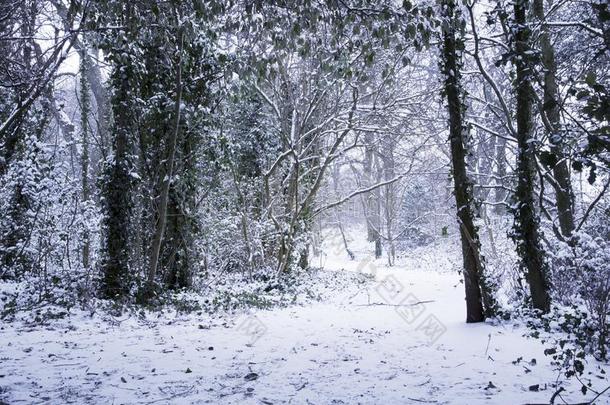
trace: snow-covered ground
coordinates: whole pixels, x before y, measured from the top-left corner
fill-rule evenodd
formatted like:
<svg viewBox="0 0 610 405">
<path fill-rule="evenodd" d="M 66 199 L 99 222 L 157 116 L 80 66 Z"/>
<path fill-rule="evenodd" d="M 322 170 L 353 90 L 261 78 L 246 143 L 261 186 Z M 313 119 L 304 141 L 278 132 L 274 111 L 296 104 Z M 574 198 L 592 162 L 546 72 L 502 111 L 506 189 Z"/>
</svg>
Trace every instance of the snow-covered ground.
<svg viewBox="0 0 610 405">
<path fill-rule="evenodd" d="M 46 327 L 28 328 L 17 322 L 3 325 L 0 331 L 0 399 L 7 403 L 184 404 L 196 403 L 295 404 L 407 404 L 411 403 L 490 404 L 548 403 L 560 375 L 550 366 L 540 341 L 523 337 L 525 329 L 513 323 L 497 326 L 486 324 L 466 325 L 462 283 L 454 268 L 459 262 L 454 244 L 448 242 L 412 251 L 391 268 L 385 267 L 385 259 L 371 260 L 363 242 L 354 244 L 355 260 L 350 261 L 335 238 L 327 248 L 328 256 L 315 259 L 329 271 L 359 271 L 375 275 L 374 281 L 357 288 L 346 288 L 325 301 L 308 305 L 257 311 L 247 314 L 221 316 L 213 319 L 194 316 L 172 318 L 166 315 L 155 321 L 144 321 L 128 317 L 113 322 L 81 314 Z M 586 399 L 580 392 L 580 384 L 572 384 L 571 394 L 562 396 L 566 401 L 581 402 Z M 596 381 L 601 386 L 608 386 L 606 374 Z"/>
</svg>

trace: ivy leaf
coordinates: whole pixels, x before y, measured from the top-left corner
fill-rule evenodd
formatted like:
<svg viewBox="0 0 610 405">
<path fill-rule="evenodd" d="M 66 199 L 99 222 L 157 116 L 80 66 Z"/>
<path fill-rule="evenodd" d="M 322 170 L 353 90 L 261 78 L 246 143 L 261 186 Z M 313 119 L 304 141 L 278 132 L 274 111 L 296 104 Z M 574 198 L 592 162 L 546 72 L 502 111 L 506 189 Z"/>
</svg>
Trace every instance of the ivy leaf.
<svg viewBox="0 0 610 405">
<path fill-rule="evenodd" d="M 576 372 L 580 375 L 582 375 L 584 371 L 584 366 L 583 362 L 579 360 L 575 360 L 574 363 L 574 368 Z"/>
<path fill-rule="evenodd" d="M 585 81 L 589 86 L 593 87 L 596 83 L 596 76 L 594 72 L 590 71 L 591 72 L 588 72 L 586 76 Z"/>
<path fill-rule="evenodd" d="M 540 159 L 541 163 L 547 167 L 552 168 L 557 164 L 558 160 L 557 156 L 553 153 L 548 151 L 541 151 L 540 154 Z"/>
</svg>

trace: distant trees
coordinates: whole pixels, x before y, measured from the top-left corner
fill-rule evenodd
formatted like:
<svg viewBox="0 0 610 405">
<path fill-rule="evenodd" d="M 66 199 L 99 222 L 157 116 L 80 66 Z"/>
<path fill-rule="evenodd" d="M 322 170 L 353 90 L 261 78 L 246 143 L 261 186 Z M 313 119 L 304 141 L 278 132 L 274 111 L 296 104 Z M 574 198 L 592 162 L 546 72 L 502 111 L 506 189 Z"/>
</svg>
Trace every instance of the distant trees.
<svg viewBox="0 0 610 405">
<path fill-rule="evenodd" d="M 311 219 L 326 209 L 318 203 L 318 195 L 336 161 L 360 150 L 364 141 L 365 154 L 363 176 L 368 178 L 362 185 L 374 186 L 393 173 L 390 149 L 387 142 L 383 142 L 385 151 L 379 149 L 381 135 L 375 136 L 376 115 L 375 102 L 391 91 L 384 88 L 384 81 L 389 81 L 399 64 L 406 64 L 408 50 L 422 46 L 429 34 L 429 28 L 418 23 L 420 16 L 385 2 L 368 9 L 361 9 L 358 4 L 302 4 L 297 2 L 290 11 L 273 3 L 247 6 L 245 11 L 250 29 L 260 34 L 248 55 L 252 61 L 244 75 L 251 89 L 263 103 L 278 137 L 279 154 L 263 173 L 265 214 L 275 228 L 277 264 L 277 275 L 287 272 L 296 264 L 307 268 Z M 376 253 L 381 256 L 383 237 L 381 233 L 382 191 L 374 187 L 369 200 L 376 210 L 367 214 L 370 232 L 378 235 L 375 239 Z M 400 32 L 406 37 L 395 42 L 388 35 L 392 32 Z M 281 32 L 269 31 L 268 26 L 275 24 L 284 28 Z M 385 61 L 383 69 L 374 65 L 377 57 Z M 389 204 L 385 217 L 391 219 L 393 215 Z M 389 47 L 393 47 L 400 53 L 392 55 Z M 366 81 L 376 84 L 367 88 Z M 390 203 L 391 193 L 385 195 Z M 390 180 L 385 191 L 391 189 Z M 380 219 L 373 225 L 373 217 Z M 269 51 L 279 46 L 282 50 Z"/>
</svg>

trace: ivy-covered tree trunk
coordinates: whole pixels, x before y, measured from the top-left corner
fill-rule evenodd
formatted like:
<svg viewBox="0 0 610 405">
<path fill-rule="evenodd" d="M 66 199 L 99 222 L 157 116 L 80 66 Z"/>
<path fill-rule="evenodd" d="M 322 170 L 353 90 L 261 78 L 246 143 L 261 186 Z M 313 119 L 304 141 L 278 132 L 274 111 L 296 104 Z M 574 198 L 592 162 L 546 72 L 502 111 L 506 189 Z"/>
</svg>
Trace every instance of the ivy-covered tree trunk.
<svg viewBox="0 0 610 405">
<path fill-rule="evenodd" d="M 88 119 L 90 112 L 90 100 L 88 79 L 87 78 L 89 66 L 89 59 L 86 48 L 80 51 L 81 64 L 80 71 L 80 88 L 81 110 L 81 140 L 82 144 L 81 165 L 82 195 L 82 200 L 85 204 L 90 198 L 89 171 L 89 124 Z M 81 246 L 82 252 L 82 264 L 84 268 L 88 268 L 90 260 L 90 239 L 88 229 L 83 229 Z"/>
<path fill-rule="evenodd" d="M 194 131 L 185 131 L 181 137 L 180 146 L 177 151 L 175 172 L 180 174 L 179 178 L 174 180 L 171 188 L 168 209 L 168 223 L 165 233 L 163 251 L 160 261 L 165 268 L 164 281 L 167 288 L 174 289 L 182 289 L 191 287 L 194 272 L 199 262 L 200 257 L 197 242 L 197 236 L 200 230 L 199 226 L 197 208 L 197 187 L 199 183 L 200 172 L 197 167 L 197 161 L 196 152 L 200 150 L 200 130 Z"/>
<path fill-rule="evenodd" d="M 535 207 L 535 147 L 533 133 L 534 128 L 532 118 L 533 90 L 530 83 L 534 73 L 531 66 L 532 50 L 530 45 L 531 33 L 527 24 L 528 0 L 516 0 L 514 4 L 514 29 L 515 53 L 514 62 L 516 69 L 516 110 L 517 132 L 517 185 L 515 199 L 514 213 L 515 217 L 513 237 L 517 245 L 517 250 L 530 287 L 532 303 L 535 308 L 543 312 L 548 312 L 550 308 L 550 300 L 547 281 L 547 265 L 544 252 L 541 244 L 541 237 L 539 227 L 539 217 Z"/>
<path fill-rule="evenodd" d="M 165 266 L 164 281 L 166 288 L 177 290 L 190 287 L 191 283 L 191 269 L 196 263 L 196 257 L 191 239 L 194 233 L 191 225 L 192 219 L 183 211 L 181 206 L 183 202 L 177 199 L 182 198 L 173 190 L 171 190 L 167 214 L 168 220 L 163 243 L 163 253 L 159 260 Z"/>
<path fill-rule="evenodd" d="M 132 119 L 132 100 L 134 96 L 131 83 L 134 75 L 132 63 L 133 55 L 128 54 L 128 49 L 119 49 L 108 56 L 114 66 L 110 81 L 114 92 L 111 102 L 114 120 L 112 149 L 113 155 L 105 170 L 103 181 L 103 225 L 100 293 L 103 297 L 111 299 L 120 299 L 128 295 L 133 279 L 132 269 L 130 265 L 131 231 L 132 191 L 132 183 L 130 173 L 131 166 L 129 158 L 134 130 Z M 131 14 L 133 10 L 131 5 L 127 5 L 120 20 L 127 25 L 128 37 L 133 37 L 132 18 Z M 127 47 L 127 43 L 123 43 L 123 48 Z"/>
<path fill-rule="evenodd" d="M 544 69 L 544 91 L 543 118 L 549 137 L 551 145 L 551 152 L 557 157 L 557 163 L 552 167 L 554 181 L 553 186 L 555 191 L 559 225 L 563 236 L 569 237 L 574 230 L 574 199 L 568 162 L 565 158 L 563 142 L 560 132 L 561 128 L 559 98 L 556 76 L 557 69 L 555 59 L 555 52 L 549 36 L 548 28 L 544 25 L 545 19 L 543 0 L 534 0 L 533 7 L 535 16 L 541 24 L 539 39 L 542 61 L 542 65 Z"/>
<path fill-rule="evenodd" d="M 151 248 L 151 252 L 147 280 L 147 289 L 152 289 L 157 270 L 162 241 L 166 226 L 169 197 L 170 185 L 173 174 L 175 156 L 178 138 L 180 131 L 180 115 L 182 99 L 182 56 L 184 36 L 183 28 L 178 28 L 178 50 L 176 82 L 176 97 L 174 111 L 174 126 L 168 140 L 168 146 L 167 157 L 162 174 L 162 185 L 159 199 L 158 212 L 156 226 Z"/>
<path fill-rule="evenodd" d="M 472 185 L 468 177 L 466 169 L 466 159 L 467 155 L 464 136 L 467 130 L 464 125 L 463 118 L 464 114 L 463 93 L 460 81 L 461 60 L 460 55 L 464 47 L 463 40 L 456 37 L 456 32 L 459 28 L 459 12 L 454 1 L 449 0 L 442 3 L 445 20 L 443 26 L 443 51 L 442 70 L 445 77 L 445 90 L 448 106 L 450 143 L 454 182 L 454 189 L 461 240 L 467 313 L 466 322 L 481 322 L 485 320 L 480 283 L 480 279 L 482 270 L 477 229 L 474 224 L 474 215 L 472 207 Z"/>
</svg>

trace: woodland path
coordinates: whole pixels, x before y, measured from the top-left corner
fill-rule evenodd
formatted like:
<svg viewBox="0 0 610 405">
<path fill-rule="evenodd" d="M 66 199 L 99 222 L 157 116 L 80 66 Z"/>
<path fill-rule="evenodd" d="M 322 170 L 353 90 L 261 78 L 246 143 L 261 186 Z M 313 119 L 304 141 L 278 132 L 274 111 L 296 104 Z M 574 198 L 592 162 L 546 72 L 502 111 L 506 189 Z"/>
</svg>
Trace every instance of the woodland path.
<svg viewBox="0 0 610 405">
<path fill-rule="evenodd" d="M 240 404 L 358 404 L 419 404 L 423 403 L 490 404 L 547 403 L 555 390 L 549 385 L 558 378 L 542 353 L 543 347 L 537 340 L 522 338 L 523 329 L 517 326 L 468 325 L 464 324 L 463 286 L 457 273 L 451 270 L 451 260 L 432 254 L 426 258 L 418 255 L 401 259 L 400 264 L 390 268 L 366 260 L 346 261 L 340 257 L 325 259 L 325 267 L 332 270 L 373 271 L 377 280 L 360 291 L 340 292 L 332 300 L 311 305 L 261 311 L 235 317 L 223 317 L 205 322 L 191 318 L 144 323 L 129 318 L 113 326 L 104 321 L 88 319 L 73 320 L 69 327 L 32 330 L 5 325 L 0 332 L 0 385 L 5 392 L 0 397 L 10 404 L 42 403 L 149 404 L 231 403 Z M 540 392 L 532 392 L 528 387 L 539 384 Z M 515 365 L 518 356 L 524 359 Z"/>
</svg>

